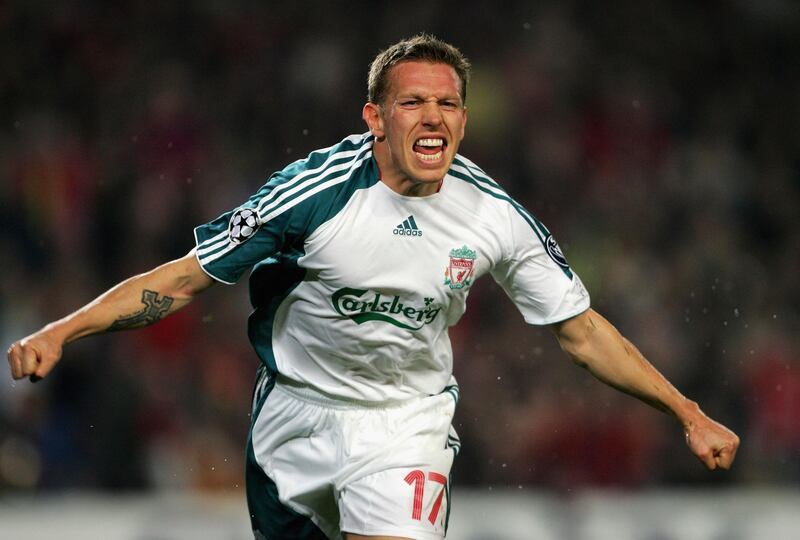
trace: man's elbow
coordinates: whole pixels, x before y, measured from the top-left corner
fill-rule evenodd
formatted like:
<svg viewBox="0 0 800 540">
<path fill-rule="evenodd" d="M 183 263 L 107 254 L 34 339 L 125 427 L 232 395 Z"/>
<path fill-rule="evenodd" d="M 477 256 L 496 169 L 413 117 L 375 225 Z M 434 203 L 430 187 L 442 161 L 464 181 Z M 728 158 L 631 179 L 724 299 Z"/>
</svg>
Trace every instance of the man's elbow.
<svg viewBox="0 0 800 540">
<path fill-rule="evenodd" d="M 574 363 L 580 367 L 586 369 L 588 365 L 587 357 L 585 352 L 586 348 L 583 343 L 567 342 L 559 340 L 560 347 Z"/>
<path fill-rule="evenodd" d="M 593 320 L 592 313 L 591 309 L 557 325 L 553 329 L 562 350 L 580 367 L 587 368 L 592 346 L 592 338 L 597 329 L 597 323 Z"/>
<path fill-rule="evenodd" d="M 215 282 L 200 266 L 193 254 L 181 260 L 183 266 L 181 269 L 181 293 L 190 299 L 214 284 Z"/>
<path fill-rule="evenodd" d="M 168 262 L 153 271 L 162 275 L 165 285 L 165 293 L 177 300 L 190 301 L 200 292 L 212 285 L 213 281 L 200 267 L 193 253 L 191 252 L 187 256 Z"/>
</svg>

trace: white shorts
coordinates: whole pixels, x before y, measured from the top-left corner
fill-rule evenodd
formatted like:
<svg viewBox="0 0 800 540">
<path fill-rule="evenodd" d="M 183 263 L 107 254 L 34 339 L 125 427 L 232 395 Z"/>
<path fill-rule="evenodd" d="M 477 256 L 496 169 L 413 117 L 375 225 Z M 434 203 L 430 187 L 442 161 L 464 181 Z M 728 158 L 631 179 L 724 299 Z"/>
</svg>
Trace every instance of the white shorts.
<svg viewBox="0 0 800 540">
<path fill-rule="evenodd" d="M 247 495 L 255 536 L 259 539 L 341 539 L 345 531 L 365 535 L 401 536 L 424 540 L 438 540 L 444 538 L 449 511 L 449 477 L 458 441 L 451 426 L 458 390 L 454 385 L 438 395 L 376 405 L 336 400 L 281 379 L 268 378 L 257 387 L 250 438 L 248 442 Z"/>
</svg>

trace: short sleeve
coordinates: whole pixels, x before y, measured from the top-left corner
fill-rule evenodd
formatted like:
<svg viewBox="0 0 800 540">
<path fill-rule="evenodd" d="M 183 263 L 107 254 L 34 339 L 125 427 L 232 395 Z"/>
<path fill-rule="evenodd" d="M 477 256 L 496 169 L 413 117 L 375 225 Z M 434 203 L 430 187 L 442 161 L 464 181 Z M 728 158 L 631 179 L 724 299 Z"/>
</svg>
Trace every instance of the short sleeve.
<svg viewBox="0 0 800 540">
<path fill-rule="evenodd" d="M 267 183 L 244 203 L 214 220 L 195 228 L 196 256 L 203 270 L 216 280 L 230 284 L 236 282 L 245 271 L 279 254 L 297 258 L 303 255 L 305 239 L 322 223 L 344 207 L 355 190 L 367 187 L 378 180 L 378 175 L 370 166 L 373 137 L 367 133 L 360 135 L 351 135 L 336 145 L 312 152 L 308 157 L 294 162 L 271 176 Z"/>
<path fill-rule="evenodd" d="M 589 295 L 580 279 L 569 266 L 553 236 L 534 216 L 515 204 L 509 212 L 505 235 L 507 251 L 503 258 L 492 270 L 493 277 L 509 296 L 529 324 L 544 325 L 562 321 L 579 314 L 590 307 Z"/>
<path fill-rule="evenodd" d="M 243 273 L 259 262 L 278 253 L 298 235 L 297 219 L 298 207 L 286 203 L 284 211 L 276 213 L 275 208 L 281 201 L 281 193 L 286 185 L 286 178 L 280 173 L 275 173 L 270 180 L 243 204 L 227 212 L 210 222 L 195 228 L 196 256 L 203 270 L 215 280 L 228 284 L 236 283 Z"/>
</svg>

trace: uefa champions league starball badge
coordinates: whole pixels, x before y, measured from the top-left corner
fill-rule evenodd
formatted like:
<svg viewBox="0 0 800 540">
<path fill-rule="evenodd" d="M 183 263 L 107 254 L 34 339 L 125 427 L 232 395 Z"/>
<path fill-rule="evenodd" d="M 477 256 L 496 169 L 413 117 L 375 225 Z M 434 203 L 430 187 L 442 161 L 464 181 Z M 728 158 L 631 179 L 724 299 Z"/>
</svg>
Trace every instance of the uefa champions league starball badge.
<svg viewBox="0 0 800 540">
<path fill-rule="evenodd" d="M 233 213 L 230 220 L 228 228 L 228 235 L 232 243 L 237 244 L 243 243 L 253 236 L 261 225 L 261 221 L 255 208 L 240 208 Z"/>
</svg>

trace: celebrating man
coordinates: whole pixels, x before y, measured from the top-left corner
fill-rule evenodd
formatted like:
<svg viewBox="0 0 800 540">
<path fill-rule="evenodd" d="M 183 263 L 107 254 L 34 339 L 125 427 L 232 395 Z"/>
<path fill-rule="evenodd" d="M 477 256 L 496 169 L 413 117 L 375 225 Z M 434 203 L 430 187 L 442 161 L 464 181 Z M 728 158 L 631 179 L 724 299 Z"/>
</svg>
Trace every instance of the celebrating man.
<svg viewBox="0 0 800 540">
<path fill-rule="evenodd" d="M 255 538 L 396 538 L 439 539 L 445 535 L 449 503 L 449 473 L 460 444 L 451 424 L 459 392 L 452 374 L 452 353 L 447 330 L 462 316 L 473 281 L 490 272 L 530 324 L 550 326 L 564 351 L 602 381 L 675 416 L 684 429 L 688 446 L 709 469 L 730 467 L 739 442 L 735 434 L 703 414 L 696 404 L 683 397 L 612 325 L 590 308 L 589 296 L 546 227 L 473 163 L 457 153 L 467 122 L 466 96 L 470 65 L 456 48 L 425 34 L 394 44 L 374 59 L 368 78 L 368 102 L 361 111 L 369 130 L 284 167 L 242 205 L 195 230 L 196 247 L 184 257 L 124 281 L 84 307 L 10 346 L 8 357 L 13 377 L 44 378 L 59 360 L 63 345 L 86 335 L 149 325 L 181 308 L 214 282 L 233 283 L 249 269 L 252 307 L 247 333 L 260 359 L 247 452 L 247 495 Z"/>
</svg>

